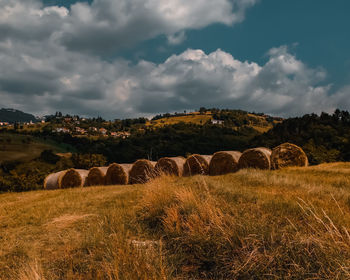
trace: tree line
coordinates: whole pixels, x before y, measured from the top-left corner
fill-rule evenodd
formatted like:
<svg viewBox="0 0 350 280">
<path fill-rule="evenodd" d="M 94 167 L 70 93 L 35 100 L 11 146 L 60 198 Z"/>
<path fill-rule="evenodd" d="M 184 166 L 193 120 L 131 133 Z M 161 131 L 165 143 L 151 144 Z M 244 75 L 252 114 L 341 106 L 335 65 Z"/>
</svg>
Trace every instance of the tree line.
<svg viewBox="0 0 350 280">
<path fill-rule="evenodd" d="M 332 114 L 323 113 L 319 115 L 309 114 L 299 117 L 286 119 L 267 132 L 262 134 L 251 127 L 244 125 L 235 128 L 228 126 L 218 126 L 210 124 L 201 125 L 182 123 L 160 127 L 147 127 L 141 132 L 137 131 L 128 138 L 124 139 L 104 138 L 95 139 L 74 137 L 69 134 L 55 134 L 48 130 L 32 132 L 32 135 L 44 140 L 51 140 L 72 147 L 73 154 L 71 158 L 59 158 L 49 151 L 43 152 L 41 156 L 31 162 L 5 162 L 0 167 L 0 191 L 20 191 L 41 188 L 43 180 L 48 173 L 72 167 L 88 169 L 93 166 L 102 166 L 113 162 L 124 163 L 131 163 L 140 158 L 155 160 L 165 156 L 187 156 L 194 153 L 205 154 L 212 154 L 217 151 L 224 150 L 237 150 L 242 151 L 248 148 L 262 146 L 272 148 L 284 142 L 290 142 L 302 147 L 306 153 L 311 164 L 317 164 L 325 162 L 344 161 L 350 161 L 350 115 L 348 111 L 337 110 Z"/>
</svg>

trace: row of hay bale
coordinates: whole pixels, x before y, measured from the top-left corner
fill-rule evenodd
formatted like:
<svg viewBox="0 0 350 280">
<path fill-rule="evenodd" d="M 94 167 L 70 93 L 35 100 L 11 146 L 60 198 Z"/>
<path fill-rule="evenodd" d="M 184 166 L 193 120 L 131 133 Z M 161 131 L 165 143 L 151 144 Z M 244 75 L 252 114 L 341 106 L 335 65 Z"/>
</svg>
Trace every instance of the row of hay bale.
<svg viewBox="0 0 350 280">
<path fill-rule="evenodd" d="M 194 154 L 190 156 L 186 159 L 182 157 L 164 157 L 155 162 L 143 159 L 137 161 L 133 164 L 120 164 L 114 163 L 107 167 L 94 167 L 89 170 L 71 169 L 51 174 L 45 179 L 44 186 L 45 189 L 53 189 L 103 185 L 120 185 L 144 183 L 162 174 L 178 176 L 191 176 L 199 174 L 206 175 L 222 175 L 236 172 L 240 169 L 246 168 L 265 169 L 278 169 L 291 166 L 308 166 L 308 161 L 307 156 L 301 148 L 293 144 L 287 143 L 280 145 L 272 150 L 262 147 L 249 149 L 241 153 L 237 151 L 220 151 L 211 156 Z"/>
</svg>

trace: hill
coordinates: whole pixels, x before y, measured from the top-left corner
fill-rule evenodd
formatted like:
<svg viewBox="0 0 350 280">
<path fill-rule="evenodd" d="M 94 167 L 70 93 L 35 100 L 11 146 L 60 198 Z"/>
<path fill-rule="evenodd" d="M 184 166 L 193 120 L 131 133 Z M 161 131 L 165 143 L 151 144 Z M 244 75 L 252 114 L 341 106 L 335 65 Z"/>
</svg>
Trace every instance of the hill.
<svg viewBox="0 0 350 280">
<path fill-rule="evenodd" d="M 201 279 L 349 279 L 350 273 L 350 216 L 349 163 L 335 163 L 305 168 L 293 168 L 276 171 L 241 170 L 237 173 L 218 177 L 160 178 L 145 185 L 94 187 L 89 188 L 2 194 L 0 198 L 0 226 L 1 230 L 0 269 L 0 279 Z"/>
<path fill-rule="evenodd" d="M 36 138 L 32 136 L 28 135 L 15 134 L 11 133 L 0 133 L 0 164 L 6 161 L 19 161 L 23 162 L 32 160 L 40 155 L 42 151 L 47 150 L 53 150 L 54 152 L 61 153 L 67 152 L 70 148 L 66 145 L 60 145 L 52 141 L 45 140 Z"/>
<path fill-rule="evenodd" d="M 209 109 L 201 108 L 199 111 L 181 114 L 177 113 L 173 115 L 168 113 L 155 116 L 150 122 L 146 122 L 148 126 L 159 127 L 181 123 L 201 125 L 204 125 L 209 123 L 237 129 L 244 127 L 254 129 L 261 133 L 266 132 L 272 128 L 276 124 L 282 122 L 283 119 L 278 117 L 272 117 L 268 115 L 251 113 L 242 110 L 220 109 L 213 108 Z"/>
<path fill-rule="evenodd" d="M 181 122 L 200 125 L 203 125 L 212 120 L 213 120 L 213 117 L 211 113 L 202 114 L 196 113 L 190 113 L 192 114 L 182 115 L 171 115 L 167 117 L 166 116 L 158 119 L 152 120 L 151 121 L 147 123 L 147 125 L 157 127 L 161 127 L 163 126 L 177 124 Z"/>
<path fill-rule="evenodd" d="M 4 122 L 13 123 L 17 122 L 21 123 L 30 122 L 37 122 L 38 120 L 35 116 L 31 114 L 25 113 L 21 111 L 13 109 L 7 109 L 4 108 L 0 109 L 0 122 Z"/>
</svg>

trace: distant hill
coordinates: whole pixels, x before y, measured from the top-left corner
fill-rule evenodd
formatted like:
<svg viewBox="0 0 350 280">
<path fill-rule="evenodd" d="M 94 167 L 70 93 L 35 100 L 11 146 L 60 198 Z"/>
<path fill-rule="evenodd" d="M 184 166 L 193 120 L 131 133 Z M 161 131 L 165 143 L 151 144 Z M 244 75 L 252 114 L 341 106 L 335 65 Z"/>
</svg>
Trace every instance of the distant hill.
<svg viewBox="0 0 350 280">
<path fill-rule="evenodd" d="M 149 126 L 161 127 L 169 125 L 177 124 L 181 122 L 191 124 L 204 125 L 208 123 L 234 128 L 250 127 L 261 133 L 267 132 L 277 124 L 282 122 L 284 119 L 277 117 L 272 117 L 268 115 L 252 113 L 240 110 L 231 110 L 227 109 L 223 110 L 215 109 L 206 109 L 196 112 L 189 113 L 171 114 L 167 113 L 162 115 L 157 115 L 149 122 L 147 122 L 148 127 Z"/>
<path fill-rule="evenodd" d="M 12 123 L 19 122 L 23 123 L 24 122 L 28 122 L 33 121 L 31 122 L 36 122 L 38 121 L 36 117 L 34 115 L 26 113 L 23 112 L 18 110 L 6 108 L 2 108 L 1 110 L 0 108 L 0 122 L 7 122 Z"/>
</svg>

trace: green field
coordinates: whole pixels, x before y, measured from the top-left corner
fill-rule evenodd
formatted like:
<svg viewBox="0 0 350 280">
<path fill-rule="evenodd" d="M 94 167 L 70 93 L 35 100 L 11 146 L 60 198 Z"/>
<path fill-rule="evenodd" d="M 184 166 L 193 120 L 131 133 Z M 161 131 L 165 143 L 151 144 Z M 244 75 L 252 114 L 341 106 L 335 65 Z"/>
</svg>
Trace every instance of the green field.
<svg viewBox="0 0 350 280">
<path fill-rule="evenodd" d="M 305 168 L 293 168 L 277 171 L 242 170 L 237 173 L 224 176 L 183 178 L 163 177 L 145 185 L 98 187 L 37 192 L 0 194 L 0 279 L 350 279 L 350 163 L 335 163 Z"/>
<path fill-rule="evenodd" d="M 201 114 L 197 113 L 199 114 L 191 114 L 184 116 L 174 116 L 166 118 L 164 118 L 148 122 L 147 125 L 152 125 L 156 127 L 157 127 L 176 124 L 182 122 L 186 123 L 190 123 L 199 125 L 203 125 L 207 122 L 213 119 L 212 115 L 208 113 L 206 114 Z"/>
<path fill-rule="evenodd" d="M 67 152 L 67 146 L 57 144 L 51 141 L 45 141 L 38 139 L 31 136 L 16 134 L 4 133 L 0 133 L 0 162 L 16 160 L 21 161 L 29 161 L 39 156 L 43 150 L 50 149 L 58 153 L 62 153 Z"/>
</svg>

